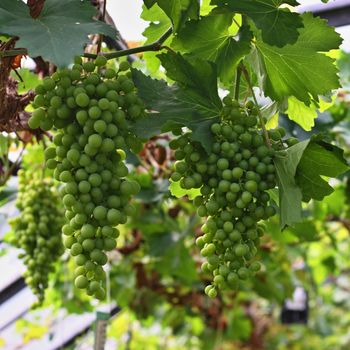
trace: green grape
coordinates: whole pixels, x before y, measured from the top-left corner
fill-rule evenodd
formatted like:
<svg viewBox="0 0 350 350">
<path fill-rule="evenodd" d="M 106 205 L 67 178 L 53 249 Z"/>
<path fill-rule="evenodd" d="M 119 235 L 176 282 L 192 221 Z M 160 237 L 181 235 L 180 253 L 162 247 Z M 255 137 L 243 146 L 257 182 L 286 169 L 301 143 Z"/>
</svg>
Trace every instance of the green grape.
<svg viewBox="0 0 350 350">
<path fill-rule="evenodd" d="M 64 183 L 61 194 L 64 207 L 66 223 L 62 229 L 65 236 L 64 244 L 69 250 L 79 268 L 75 285 L 79 288 L 85 289 L 87 293 L 101 299 L 105 297 L 104 284 L 105 274 L 102 267 L 108 260 L 105 252 L 115 249 L 119 232 L 114 226 L 126 223 L 127 217 L 135 213 L 135 208 L 129 204 L 130 198 L 138 192 L 140 187 L 136 182 L 125 179 L 128 174 L 128 169 L 125 164 L 126 150 L 137 151 L 142 150 L 142 143 L 133 133 L 129 126 L 131 121 L 144 115 L 143 105 L 135 92 L 135 87 L 128 73 L 123 73 L 131 67 L 127 62 L 121 62 L 119 72 L 105 67 L 106 59 L 99 55 L 94 62 L 83 62 L 79 59 L 73 67 L 56 72 L 52 78 L 47 79 L 37 88 L 36 109 L 29 121 L 30 127 L 48 130 L 54 125 L 58 130 L 52 144 L 45 152 L 46 167 L 54 170 L 54 177 Z M 47 224 L 41 223 L 42 229 L 49 232 Z M 194 178 L 197 184 L 201 179 L 197 176 Z M 198 155 L 193 155 L 192 159 L 198 159 Z M 95 72 L 96 67 L 100 68 Z"/>
<path fill-rule="evenodd" d="M 39 128 L 41 120 L 40 119 L 40 118 L 33 116 L 31 116 L 28 121 L 28 124 L 31 129 L 35 129 Z"/>
<path fill-rule="evenodd" d="M 75 282 L 75 286 L 80 289 L 84 289 L 89 285 L 89 281 L 88 280 L 85 276 L 81 275 L 80 274 L 77 278 L 76 276 Z"/>
<path fill-rule="evenodd" d="M 269 204 L 270 197 L 265 191 L 276 186 L 276 178 L 273 157 L 273 148 L 279 149 L 274 141 L 279 142 L 284 133 L 278 129 L 272 133 L 272 149 L 265 145 L 262 133 L 257 124 L 258 109 L 251 100 L 245 106 L 241 106 L 238 102 L 227 96 L 223 100 L 224 105 L 221 120 L 211 125 L 213 143 L 210 150 L 204 150 L 201 144 L 191 138 L 191 132 L 180 133 L 178 137 L 170 142 L 170 146 L 175 152 L 175 170 L 171 176 L 173 181 L 179 182 L 180 186 L 185 189 L 200 188 L 201 195 L 196 197 L 193 202 L 197 209 L 197 214 L 202 217 L 207 216 L 206 224 L 202 226 L 203 236 L 197 238 L 196 243 L 206 260 L 202 266 L 203 271 L 212 275 L 212 284 L 205 288 L 205 293 L 211 297 L 215 297 L 219 290 L 230 289 L 236 289 L 241 282 L 249 278 L 261 268 L 260 262 L 252 261 L 258 251 L 260 233 L 258 223 L 262 219 L 267 219 L 275 214 L 275 208 Z"/>
<path fill-rule="evenodd" d="M 46 78 L 43 80 L 43 84 L 42 84 L 46 91 L 49 91 L 54 89 L 55 85 L 56 85 L 54 80 L 50 78 Z"/>
<path fill-rule="evenodd" d="M 61 238 L 61 229 L 64 222 L 62 209 L 56 185 L 49 179 L 42 178 L 42 171 L 30 170 L 21 170 L 18 172 L 19 180 L 19 190 L 16 205 L 21 214 L 11 222 L 12 229 L 17 238 L 11 243 L 24 251 L 20 256 L 27 268 L 25 275 L 25 281 L 37 297 L 39 306 L 44 300 L 45 290 L 48 284 L 49 276 L 50 272 L 54 270 L 54 265 L 63 252 L 63 246 Z M 72 237 L 69 229 L 66 225 L 62 231 L 67 236 L 64 243 L 66 247 L 72 246 L 75 242 L 75 238 Z M 55 152 L 55 148 L 48 148 L 45 153 L 45 157 L 53 157 Z"/>
<path fill-rule="evenodd" d="M 126 61 L 124 61 L 120 63 L 119 66 L 119 70 L 122 71 L 126 71 L 130 69 L 130 64 Z"/>
<path fill-rule="evenodd" d="M 95 62 L 94 62 L 96 66 L 101 67 L 106 65 L 107 63 L 107 59 L 103 56 L 98 56 L 95 60 Z"/>
<path fill-rule="evenodd" d="M 84 62 L 82 66 L 85 71 L 88 72 L 93 72 L 95 69 L 95 64 L 92 62 Z"/>
<path fill-rule="evenodd" d="M 77 95 L 75 99 L 76 104 L 80 107 L 86 107 L 88 106 L 90 101 L 89 96 L 85 93 L 82 92 L 78 94 Z"/>
</svg>

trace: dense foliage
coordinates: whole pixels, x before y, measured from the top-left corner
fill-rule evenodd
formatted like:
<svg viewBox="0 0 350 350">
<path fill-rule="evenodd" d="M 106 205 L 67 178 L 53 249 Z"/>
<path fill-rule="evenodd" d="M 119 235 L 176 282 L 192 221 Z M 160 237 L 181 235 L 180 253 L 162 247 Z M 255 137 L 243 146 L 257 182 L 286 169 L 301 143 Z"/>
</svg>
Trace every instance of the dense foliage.
<svg viewBox="0 0 350 350">
<path fill-rule="evenodd" d="M 98 16 L 90 1 L 54 0 L 21 2 L 7 0 L 0 3 L 0 54 L 1 61 L 0 88 L 0 178 L 1 182 L 0 205 L 9 201 L 17 190 L 5 185 L 21 166 L 27 174 L 45 165 L 45 177 L 21 178 L 18 190 L 18 209 L 26 214 L 15 220 L 7 241 L 23 248 L 22 256 L 27 266 L 26 280 L 47 307 L 81 313 L 93 309 L 96 302 L 90 295 L 121 307 L 122 311 L 110 323 L 109 336 L 120 348 L 219 349 L 346 349 L 349 320 L 342 307 L 348 307 L 349 192 L 349 121 L 347 95 L 349 57 L 338 50 L 342 38 L 325 21 L 308 13 L 299 14 L 293 10 L 297 1 L 145 0 L 141 17 L 150 22 L 143 34 L 146 40 L 143 46 L 128 49 L 106 15 L 102 1 L 97 6 Z M 280 309 L 299 285 L 306 289 L 310 302 L 310 325 L 283 325 L 277 320 Z M 74 259 L 65 253 L 53 269 L 46 259 L 57 260 L 60 250 L 50 253 L 61 234 L 61 226 L 64 245 Z M 22 54 L 35 58 L 36 74 L 18 67 L 17 60 Z M 65 208 L 64 223 L 59 223 L 60 216 L 61 204 Z M 18 159 L 11 158 L 12 150 L 21 150 Z M 153 327 L 159 327 L 157 336 L 152 337 Z M 60 199 L 51 191 L 59 187 Z M 53 217 L 55 224 L 47 226 Z"/>
</svg>

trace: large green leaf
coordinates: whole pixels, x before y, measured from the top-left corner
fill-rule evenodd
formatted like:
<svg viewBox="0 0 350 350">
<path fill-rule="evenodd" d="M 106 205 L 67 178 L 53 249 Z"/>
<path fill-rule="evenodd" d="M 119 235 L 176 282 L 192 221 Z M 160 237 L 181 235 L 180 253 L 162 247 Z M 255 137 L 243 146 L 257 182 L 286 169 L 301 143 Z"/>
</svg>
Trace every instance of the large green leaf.
<svg viewBox="0 0 350 350">
<path fill-rule="evenodd" d="M 184 282 L 190 283 L 197 279 L 197 275 L 194 261 L 184 243 L 184 235 L 177 232 L 168 232 L 170 233 L 152 234 L 145 237 L 147 243 L 148 243 L 150 255 L 161 259 L 159 263 L 156 263 L 156 269 L 161 273 L 165 275 L 175 276 L 179 278 Z"/>
<path fill-rule="evenodd" d="M 45 59 L 50 61 L 61 67 L 69 65 L 73 61 L 73 57 L 83 53 L 83 47 L 88 41 L 88 35 L 91 34 L 101 33 L 113 37 L 117 34 L 116 30 L 102 22 L 91 19 L 96 14 L 96 10 L 88 1 L 64 0 L 59 1 L 53 0 L 46 0 L 43 9 L 38 18 L 34 19 L 30 16 L 28 7 L 20 0 L 2 0 L 0 4 L 0 33 L 19 37 L 17 46 L 26 48 L 31 57 L 41 56 Z"/>
<path fill-rule="evenodd" d="M 171 52 L 158 55 L 161 61 L 163 66 L 166 70 L 166 75 L 171 79 L 178 83 L 187 93 L 199 100 L 201 105 L 206 106 L 211 109 L 216 107 L 216 109 L 221 107 L 221 101 L 218 95 L 216 67 L 209 62 L 199 59 L 187 60 L 182 55 Z"/>
<path fill-rule="evenodd" d="M 343 157 L 343 151 L 337 147 L 321 141 L 319 142 L 310 142 L 303 154 L 298 166 L 296 174 L 296 181 L 299 187 L 301 188 L 303 196 L 303 200 L 308 201 L 312 198 L 317 200 L 321 200 L 326 196 L 332 193 L 334 190 L 322 176 L 335 177 L 343 173 L 349 169 L 349 167 Z"/>
<path fill-rule="evenodd" d="M 197 60 L 193 63 L 186 62 L 180 55 L 172 54 L 160 55 L 163 64 L 167 70 L 167 75 L 172 79 L 179 82 L 169 86 L 164 81 L 152 79 L 137 70 L 133 70 L 133 79 L 138 89 L 138 93 L 145 103 L 147 108 L 152 111 L 148 116 L 137 121 L 133 128 L 136 134 L 143 138 L 147 138 L 163 132 L 170 131 L 173 127 L 186 126 L 192 130 L 194 139 L 202 143 L 203 147 L 209 151 L 212 143 L 212 139 L 210 129 L 210 125 L 217 119 L 221 109 L 221 102 L 217 94 L 216 77 L 215 67 L 206 61 Z"/>
<path fill-rule="evenodd" d="M 194 20 L 187 22 L 185 26 L 178 34 L 171 45 L 176 49 L 188 53 L 192 56 L 209 60 L 216 63 L 218 67 L 218 72 L 221 79 L 224 82 L 232 81 L 237 64 L 243 57 L 249 53 L 250 47 L 251 34 L 247 27 L 243 27 L 240 32 L 239 40 L 236 40 L 230 33 L 229 27 L 232 23 L 233 13 L 216 13 L 214 12 L 198 20 Z"/>
<path fill-rule="evenodd" d="M 211 3 L 223 6 L 227 6 L 234 12 L 240 13 L 250 17 L 253 21 L 256 27 L 262 31 L 262 39 L 270 45 L 281 47 L 285 45 L 294 43 L 297 39 L 299 34 L 297 30 L 303 26 L 302 21 L 299 14 L 291 12 L 285 8 L 279 8 L 283 4 L 297 5 L 297 2 L 292 0 L 246 0 L 242 1 L 232 0 L 213 0 Z"/>
<path fill-rule="evenodd" d="M 161 273 L 176 276 L 184 282 L 190 284 L 198 279 L 196 271 L 195 263 L 193 259 L 190 254 L 189 250 L 184 245 L 183 241 L 176 244 L 169 249 L 164 256 L 161 264 L 157 264 L 157 268 Z"/>
<path fill-rule="evenodd" d="M 286 150 L 287 155 L 279 156 L 278 151 L 274 161 L 276 169 L 279 192 L 280 216 L 280 222 L 282 229 L 287 225 L 292 225 L 297 222 L 301 221 L 301 208 L 302 194 L 301 190 L 297 185 L 295 181 L 295 176 L 297 168 L 304 151 L 310 140 L 306 140 L 295 145 Z"/>
<path fill-rule="evenodd" d="M 302 15 L 303 21 L 305 27 L 300 30 L 300 35 L 297 42 L 293 45 L 287 45 L 282 48 L 274 47 L 267 44 L 258 38 L 256 44 L 257 49 L 265 68 L 259 67 L 265 70 L 265 74 L 260 74 L 266 77 L 262 82 L 265 93 L 275 100 L 282 100 L 287 96 L 294 96 L 299 100 L 309 105 L 312 98 L 318 102 L 318 95 L 324 95 L 328 93 L 339 86 L 339 82 L 337 74 L 337 69 L 334 64 L 334 60 L 322 53 L 322 51 L 327 51 L 338 48 L 341 42 L 341 38 L 325 21 L 318 18 L 314 18 L 309 14 Z"/>
<path fill-rule="evenodd" d="M 198 18 L 199 14 L 199 4 L 198 0 L 157 0 L 158 5 L 159 5 L 171 20 L 174 28 L 175 33 L 184 23 L 188 19 L 193 19 Z"/>
</svg>

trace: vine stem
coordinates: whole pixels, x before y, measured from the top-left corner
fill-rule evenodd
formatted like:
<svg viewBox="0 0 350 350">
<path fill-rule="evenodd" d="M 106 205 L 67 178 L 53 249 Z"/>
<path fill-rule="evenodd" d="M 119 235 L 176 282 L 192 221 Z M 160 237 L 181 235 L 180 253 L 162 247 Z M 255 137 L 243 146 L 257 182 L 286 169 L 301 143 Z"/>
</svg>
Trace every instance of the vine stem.
<svg viewBox="0 0 350 350">
<path fill-rule="evenodd" d="M 16 49 L 12 50 L 0 51 L 0 58 L 3 57 L 11 57 L 19 55 L 27 55 L 28 53 L 26 49 Z"/>
<path fill-rule="evenodd" d="M 169 28 L 158 40 L 150 44 L 137 47 L 118 51 L 104 54 L 103 55 L 107 60 L 129 55 L 142 52 L 151 51 L 158 51 L 164 48 L 162 45 L 166 40 L 172 33 L 172 28 Z M 88 53 L 86 53 L 82 56 L 88 58 L 93 58 L 93 59 L 97 57 L 97 55 Z"/>
<path fill-rule="evenodd" d="M 234 90 L 234 99 L 238 101 L 239 100 L 240 82 L 242 71 L 242 70 L 239 64 L 236 71 L 235 83 Z"/>
<path fill-rule="evenodd" d="M 12 163 L 11 167 L 8 169 L 4 175 L 4 177 L 0 183 L 0 187 L 1 186 L 5 185 L 8 180 L 11 176 L 14 170 L 19 163 L 23 154 L 27 144 L 25 142 L 17 158 L 14 163 Z"/>
<path fill-rule="evenodd" d="M 253 88 L 248 71 L 247 70 L 243 63 L 239 66 L 241 66 L 241 69 L 244 76 L 248 85 L 249 89 L 250 90 L 255 104 L 258 106 L 258 104 Z M 258 108 L 258 116 L 266 143 L 268 147 L 271 147 L 271 143 L 264 121 L 263 117 L 261 113 L 260 108 Z"/>
<path fill-rule="evenodd" d="M 107 60 L 111 59 L 143 52 L 152 51 L 159 51 L 163 49 L 170 49 L 167 47 L 162 45 L 166 40 L 172 33 L 172 28 L 169 28 L 158 40 L 150 44 L 128 49 L 118 51 L 104 54 L 103 55 Z M 10 57 L 20 55 L 27 55 L 28 53 L 26 49 L 13 49 L 15 50 L 0 51 L 0 57 Z M 84 52 L 83 57 L 95 59 L 99 55 L 95 54 L 85 53 Z"/>
</svg>

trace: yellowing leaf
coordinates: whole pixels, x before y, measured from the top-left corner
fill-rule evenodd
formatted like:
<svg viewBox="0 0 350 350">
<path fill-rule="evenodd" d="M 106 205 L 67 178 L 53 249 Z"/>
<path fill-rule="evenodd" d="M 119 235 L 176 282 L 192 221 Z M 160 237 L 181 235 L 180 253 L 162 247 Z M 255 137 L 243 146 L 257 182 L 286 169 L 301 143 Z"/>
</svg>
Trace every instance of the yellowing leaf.
<svg viewBox="0 0 350 350">
<path fill-rule="evenodd" d="M 133 320 L 130 314 L 126 311 L 121 311 L 118 315 L 114 320 L 111 325 L 110 327 L 109 336 L 112 336 L 118 339 L 119 339 L 128 331 L 129 325 Z"/>
<path fill-rule="evenodd" d="M 171 194 L 178 198 L 179 198 L 183 197 L 187 195 L 188 196 L 190 200 L 192 200 L 196 197 L 200 195 L 201 195 L 200 190 L 201 189 L 193 189 L 187 190 L 180 187 L 180 183 L 171 181 L 171 183 L 169 187 Z"/>
<path fill-rule="evenodd" d="M 331 101 L 331 102 L 326 101 L 321 98 L 319 101 L 319 106 L 318 110 L 321 112 L 323 112 L 328 109 L 334 105 L 334 102 L 336 97 L 337 96 L 333 95 Z"/>
<path fill-rule="evenodd" d="M 266 125 L 266 129 L 268 130 L 273 129 L 278 127 L 278 121 L 279 115 L 280 114 L 276 113 L 267 121 Z"/>
<path fill-rule="evenodd" d="M 48 331 L 48 327 L 46 326 L 34 325 L 30 327 L 24 336 L 23 342 L 26 343 L 27 343 L 34 339 L 39 339 L 43 337 Z"/>
<path fill-rule="evenodd" d="M 293 96 L 288 98 L 288 108 L 286 112 L 288 115 L 289 119 L 295 122 L 301 126 L 305 131 L 310 131 L 314 124 L 314 119 L 317 118 L 317 113 L 316 108 L 312 105 L 308 106 L 303 103 Z"/>
</svg>

